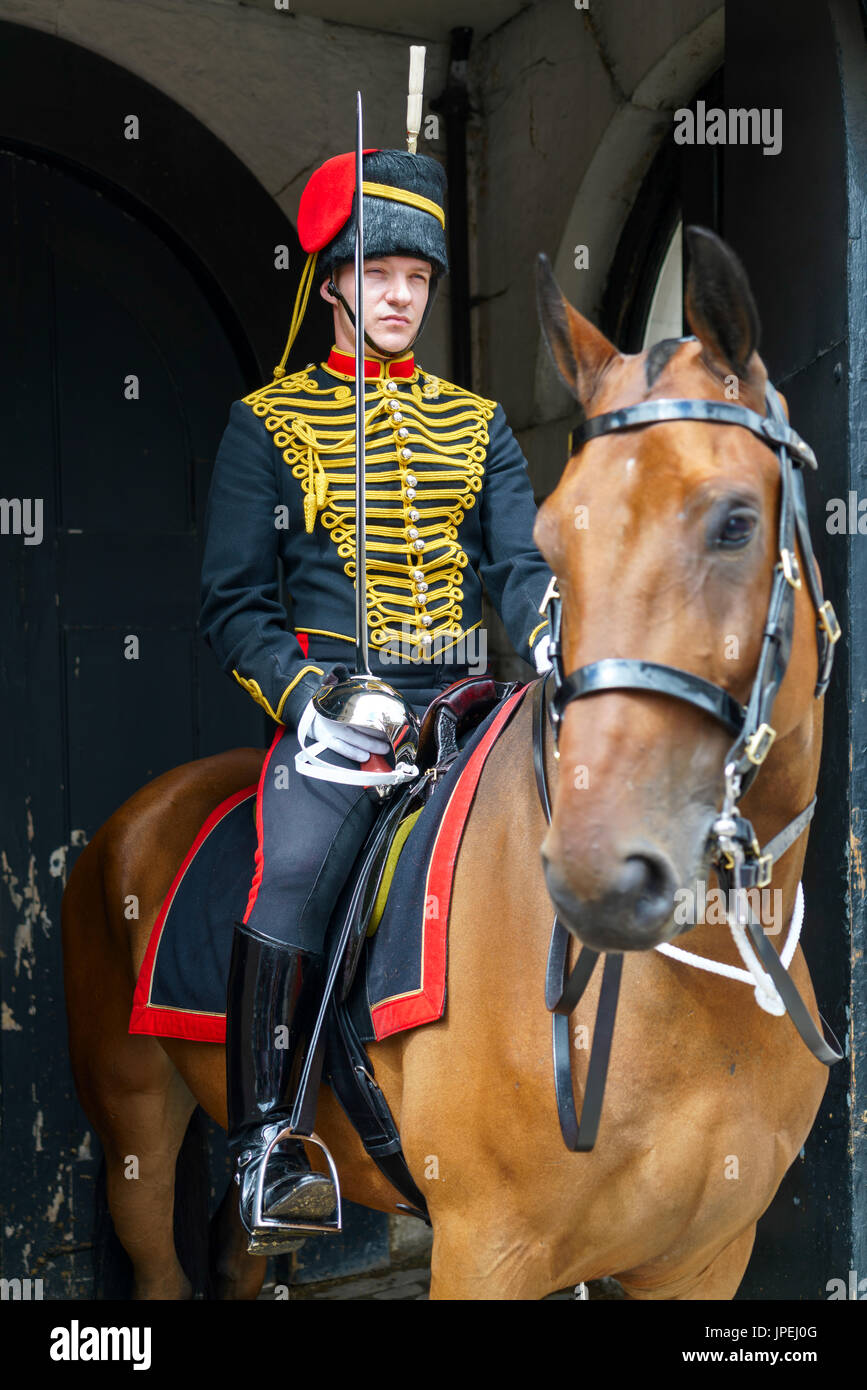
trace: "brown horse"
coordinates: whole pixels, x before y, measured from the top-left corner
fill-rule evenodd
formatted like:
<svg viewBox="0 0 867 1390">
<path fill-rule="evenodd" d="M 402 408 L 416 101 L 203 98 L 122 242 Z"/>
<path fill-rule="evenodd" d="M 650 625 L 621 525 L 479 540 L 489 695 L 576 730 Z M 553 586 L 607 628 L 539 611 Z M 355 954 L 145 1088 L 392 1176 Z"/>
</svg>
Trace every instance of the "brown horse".
<svg viewBox="0 0 867 1390">
<path fill-rule="evenodd" d="M 655 693 L 612 691 L 568 705 L 556 761 L 546 740 L 554 818 L 547 829 L 533 778 L 530 698 L 525 699 L 486 763 L 457 860 L 450 928 L 448 1007 L 442 1022 L 370 1046 L 376 1074 L 399 1126 L 410 1171 L 428 1200 L 433 1231 L 432 1299 L 536 1299 L 578 1282 L 614 1275 L 632 1299 L 731 1299 L 751 1254 L 755 1227 L 811 1129 L 828 1076 L 785 1019 L 760 1011 L 748 985 L 710 975 L 648 948 L 676 934 L 671 910 L 651 934 L 632 932 L 622 911 L 609 947 L 627 953 L 601 1126 L 593 1152 L 569 1153 L 561 1138 L 552 1088 L 551 1025 L 542 997 L 552 914 L 546 872 L 566 923 L 581 931 L 580 903 L 603 900 L 626 856 L 654 852 L 685 886 L 707 876 L 704 836 L 723 799 L 722 763 L 731 737 L 705 714 Z M 745 699 L 755 670 L 774 565 L 779 472 L 774 452 L 746 430 L 680 421 L 595 439 L 574 456 L 538 517 L 536 539 L 560 582 L 565 670 L 605 657 L 645 658 L 693 671 Z M 224 1050 L 219 1046 L 127 1034 L 134 982 L 160 902 L 200 825 L 220 800 L 257 779 L 263 753 L 244 748 L 170 771 L 136 793 L 100 830 L 74 867 L 64 899 L 63 931 L 72 1062 L 81 1101 L 104 1146 L 111 1217 L 133 1265 L 137 1298 L 187 1298 L 191 1289 L 176 1256 L 172 1226 L 175 1161 L 195 1104 L 226 1125 Z M 624 357 L 543 278 L 542 322 L 560 372 L 588 416 L 656 397 L 729 399 L 733 380 L 742 402 L 763 414 L 766 371 L 754 349 L 755 320 L 748 288 L 724 244 L 709 239 L 691 274 L 687 308 L 694 339 Z M 742 806 L 763 844 L 811 802 L 820 758 L 822 701 L 812 699 L 817 667 L 815 622 L 805 586 L 797 594 L 792 658 L 773 712 L 778 737 Z M 336 1158 L 345 1197 L 388 1213 L 399 1199 L 370 1161 L 330 1091 L 323 1089 L 315 1125 Z M 219 1215 L 218 1294 L 253 1299 L 261 1286 L 266 1261 L 246 1254 L 231 1188 Z M 806 846 L 803 834 L 773 870 L 785 923 L 792 913 Z M 740 965 L 728 931 L 705 922 L 682 943 L 701 956 Z M 570 1023 L 592 1024 L 599 991 L 598 970 Z M 809 973 L 798 949 L 790 973 L 816 1020 Z M 580 1108 L 589 1056 L 575 1036 L 574 1093 Z M 138 920 L 124 917 L 129 894 L 139 897 Z M 138 1158 L 138 1181 L 123 1177 L 129 1155 Z"/>
</svg>

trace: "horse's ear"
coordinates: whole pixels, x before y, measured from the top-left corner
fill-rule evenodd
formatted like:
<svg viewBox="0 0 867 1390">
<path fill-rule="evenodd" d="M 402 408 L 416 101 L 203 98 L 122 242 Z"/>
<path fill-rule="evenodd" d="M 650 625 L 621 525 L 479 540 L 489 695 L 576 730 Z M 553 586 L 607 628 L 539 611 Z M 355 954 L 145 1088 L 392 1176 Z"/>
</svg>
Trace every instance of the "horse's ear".
<svg viewBox="0 0 867 1390">
<path fill-rule="evenodd" d="M 569 304 L 558 285 L 546 255 L 539 253 L 537 264 L 537 307 L 544 338 L 558 372 L 569 390 L 585 408 L 594 392 L 599 376 L 612 359 L 619 356 L 617 349 L 586 319 Z"/>
<path fill-rule="evenodd" d="M 750 375 L 750 361 L 757 348 L 760 330 L 759 318 L 746 274 L 738 258 L 727 244 L 706 228 L 691 226 L 686 229 L 689 260 L 685 307 L 688 326 L 702 344 L 702 357 L 716 375 L 725 376 L 728 370 L 745 379 Z"/>
</svg>

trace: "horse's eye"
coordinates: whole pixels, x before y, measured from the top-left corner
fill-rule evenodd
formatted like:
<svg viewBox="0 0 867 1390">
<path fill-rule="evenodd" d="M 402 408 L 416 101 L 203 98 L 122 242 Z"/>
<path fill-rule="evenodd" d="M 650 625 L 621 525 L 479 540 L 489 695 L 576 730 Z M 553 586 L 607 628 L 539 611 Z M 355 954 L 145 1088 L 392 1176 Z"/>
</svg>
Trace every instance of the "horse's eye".
<svg viewBox="0 0 867 1390">
<path fill-rule="evenodd" d="M 726 517 L 719 530 L 717 537 L 717 544 L 724 548 L 737 548 L 745 546 L 753 535 L 756 525 L 756 517 L 752 512 L 744 510 L 738 510 L 731 513 Z"/>
</svg>

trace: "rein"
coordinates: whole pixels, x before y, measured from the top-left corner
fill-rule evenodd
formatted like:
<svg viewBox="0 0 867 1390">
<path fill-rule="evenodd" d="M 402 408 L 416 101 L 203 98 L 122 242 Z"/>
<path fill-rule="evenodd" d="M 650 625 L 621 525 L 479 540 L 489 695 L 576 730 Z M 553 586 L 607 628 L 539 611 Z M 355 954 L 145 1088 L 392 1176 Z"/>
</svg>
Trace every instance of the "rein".
<svg viewBox="0 0 867 1390">
<path fill-rule="evenodd" d="M 744 889 L 770 885 L 773 865 L 806 829 L 816 807 L 814 800 L 761 850 L 751 822 L 741 815 L 736 800 L 750 788 L 777 735 L 770 721 L 773 705 L 789 664 L 794 624 L 795 591 L 803 586 L 795 546 L 799 542 L 817 622 L 818 676 L 813 698 L 820 698 L 827 689 L 841 629 L 830 601 L 825 600 L 818 580 L 808 521 L 801 465 L 817 468 L 814 452 L 787 423 L 778 393 L 768 382 L 766 397 L 769 414 L 762 417 L 742 406 L 701 399 L 647 401 L 589 419 L 571 435 L 570 457 L 590 439 L 655 423 L 684 420 L 745 427 L 776 451 L 780 467 L 781 495 L 776 564 L 758 664 L 748 702 L 743 707 L 722 687 L 675 667 L 634 659 L 603 659 L 565 675 L 561 645 L 562 601 L 553 576 L 539 611 L 550 610 L 552 670 L 534 687 L 533 732 L 534 769 L 539 797 L 548 823 L 552 819 L 544 756 L 545 710 L 552 724 L 555 758 L 559 758 L 558 733 L 568 704 L 587 695 L 618 688 L 668 695 L 710 714 L 735 736 L 724 763 L 725 793 L 721 812 L 712 826 L 706 849 L 728 902 L 733 889 L 737 908 L 727 916 L 736 944 L 756 984 L 758 1000 L 767 1008 L 760 991 L 773 996 L 768 1011 L 780 1012 L 784 1006 L 804 1043 L 828 1067 L 843 1056 L 819 1034 L 784 965 L 758 923 L 742 912 Z M 545 1005 L 552 1012 L 555 1084 L 562 1135 L 568 1150 L 585 1152 L 593 1148 L 597 1135 L 617 1006 L 623 953 L 606 953 L 581 1118 L 576 1117 L 572 1088 L 569 1019 L 592 976 L 599 953 L 584 945 L 572 972 L 568 973 L 569 934 L 555 915 L 546 972 Z M 553 680 L 553 695 L 547 699 L 549 677 Z"/>
</svg>

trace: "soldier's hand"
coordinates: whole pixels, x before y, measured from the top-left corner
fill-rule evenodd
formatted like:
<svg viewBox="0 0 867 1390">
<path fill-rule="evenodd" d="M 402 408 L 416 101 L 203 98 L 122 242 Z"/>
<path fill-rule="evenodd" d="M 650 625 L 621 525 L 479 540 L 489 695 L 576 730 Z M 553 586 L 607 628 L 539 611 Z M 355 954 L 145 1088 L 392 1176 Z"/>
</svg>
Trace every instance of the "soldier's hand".
<svg viewBox="0 0 867 1390">
<path fill-rule="evenodd" d="M 305 708 L 298 725 L 299 744 L 303 749 L 305 737 L 310 736 L 314 741 L 323 743 L 329 748 L 345 757 L 362 764 L 373 754 L 383 755 L 390 752 L 390 744 L 383 736 L 364 728 L 330 719 L 315 710 L 311 700 Z"/>
<path fill-rule="evenodd" d="M 552 663 L 549 655 L 550 639 L 550 635 L 545 635 L 539 639 L 534 648 L 532 653 L 538 674 L 542 674 L 551 669 Z"/>
</svg>

